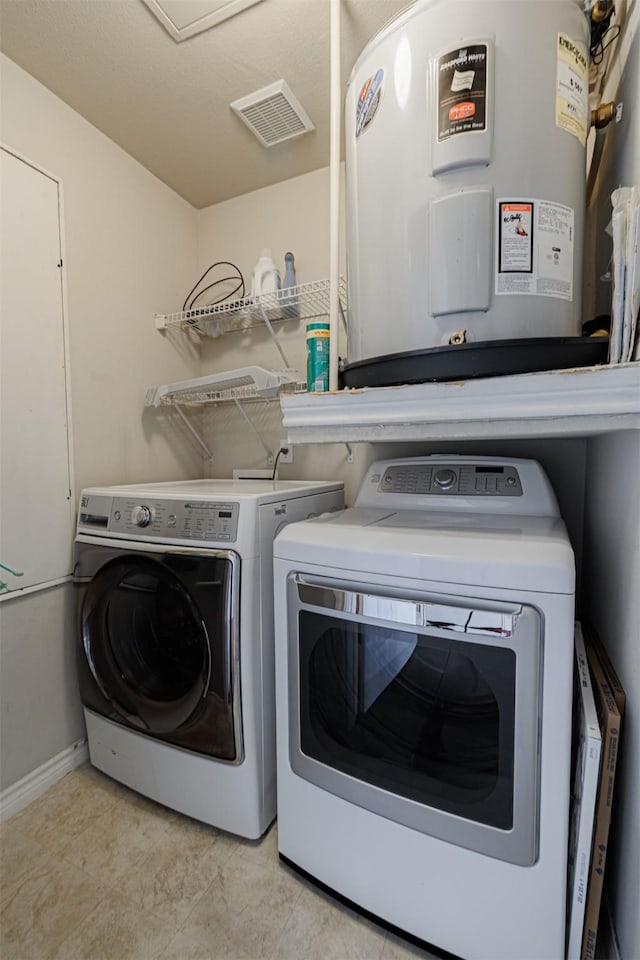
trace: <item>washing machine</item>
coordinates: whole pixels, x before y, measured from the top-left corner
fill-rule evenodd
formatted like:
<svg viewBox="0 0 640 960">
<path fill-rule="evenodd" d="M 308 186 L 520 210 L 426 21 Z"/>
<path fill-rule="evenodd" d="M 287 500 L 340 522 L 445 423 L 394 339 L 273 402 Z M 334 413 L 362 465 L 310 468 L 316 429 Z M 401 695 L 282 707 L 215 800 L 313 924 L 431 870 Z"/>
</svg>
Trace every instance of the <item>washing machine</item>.
<svg viewBox="0 0 640 960">
<path fill-rule="evenodd" d="M 564 956 L 570 768 L 575 569 L 573 551 L 551 486 L 540 465 L 533 461 L 459 456 L 376 462 L 369 468 L 352 509 L 286 527 L 274 541 L 274 565 L 278 781 L 278 839 L 281 858 L 388 925 L 457 956 L 487 960 L 557 960 Z"/>
<path fill-rule="evenodd" d="M 343 484 L 330 482 L 197 480 L 185 482 L 84 489 L 81 495 L 75 545 L 74 581 L 78 600 L 78 671 L 91 763 L 116 780 L 173 809 L 242 837 L 259 838 L 274 818 L 276 810 L 272 553 L 273 536 L 286 524 L 343 507 Z"/>
</svg>

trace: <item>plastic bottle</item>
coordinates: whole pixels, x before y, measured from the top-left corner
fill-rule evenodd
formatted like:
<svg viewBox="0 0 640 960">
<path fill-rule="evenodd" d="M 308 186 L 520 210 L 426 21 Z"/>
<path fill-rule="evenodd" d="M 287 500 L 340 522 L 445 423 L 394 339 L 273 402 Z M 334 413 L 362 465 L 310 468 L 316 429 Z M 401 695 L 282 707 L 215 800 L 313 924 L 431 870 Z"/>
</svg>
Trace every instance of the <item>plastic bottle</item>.
<svg viewBox="0 0 640 960">
<path fill-rule="evenodd" d="M 282 287 L 283 291 L 293 288 L 297 285 L 296 278 L 293 253 L 287 252 L 285 255 L 285 273 Z M 298 316 L 298 301 L 295 295 L 283 296 L 282 305 L 288 307 L 287 316 Z"/>
<path fill-rule="evenodd" d="M 329 323 L 312 321 L 307 324 L 306 344 L 307 348 L 307 392 L 326 392 L 329 388 L 329 338 L 330 330 Z"/>
<path fill-rule="evenodd" d="M 280 272 L 271 257 L 271 251 L 267 248 L 263 248 L 253 271 L 252 288 L 252 296 L 275 292 L 280 289 L 281 283 Z"/>
</svg>

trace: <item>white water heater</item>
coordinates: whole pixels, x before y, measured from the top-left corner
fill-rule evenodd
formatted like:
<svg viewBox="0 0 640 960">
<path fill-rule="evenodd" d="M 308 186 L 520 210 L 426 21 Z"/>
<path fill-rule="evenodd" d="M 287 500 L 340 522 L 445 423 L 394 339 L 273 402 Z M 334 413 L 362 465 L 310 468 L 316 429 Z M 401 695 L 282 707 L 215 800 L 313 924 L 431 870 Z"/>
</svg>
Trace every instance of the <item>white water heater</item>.
<svg viewBox="0 0 640 960">
<path fill-rule="evenodd" d="M 419 0 L 372 39 L 356 62 L 349 81 L 345 104 L 347 261 L 350 322 L 344 385 L 384 384 L 576 365 L 604 345 L 580 338 L 583 228 L 585 212 L 585 145 L 590 119 L 588 103 L 589 23 L 578 0 Z"/>
</svg>

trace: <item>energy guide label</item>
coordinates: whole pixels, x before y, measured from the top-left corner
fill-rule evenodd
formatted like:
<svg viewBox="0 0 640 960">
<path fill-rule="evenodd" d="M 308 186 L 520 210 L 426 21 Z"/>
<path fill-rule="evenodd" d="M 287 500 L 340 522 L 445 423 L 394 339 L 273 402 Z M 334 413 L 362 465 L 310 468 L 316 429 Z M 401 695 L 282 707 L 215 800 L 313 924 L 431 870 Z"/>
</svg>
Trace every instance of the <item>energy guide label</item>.
<svg viewBox="0 0 640 960">
<path fill-rule="evenodd" d="M 574 209 L 549 201 L 527 198 L 497 200 L 498 223 L 496 232 L 497 244 L 495 290 L 496 295 L 511 294 L 546 296 L 573 301 L 574 245 Z"/>
<path fill-rule="evenodd" d="M 581 43 L 573 40 L 563 33 L 558 33 L 557 62 L 556 101 L 556 125 L 576 137 L 584 147 L 589 128 L 588 81 L 588 64 L 586 47 Z"/>
</svg>

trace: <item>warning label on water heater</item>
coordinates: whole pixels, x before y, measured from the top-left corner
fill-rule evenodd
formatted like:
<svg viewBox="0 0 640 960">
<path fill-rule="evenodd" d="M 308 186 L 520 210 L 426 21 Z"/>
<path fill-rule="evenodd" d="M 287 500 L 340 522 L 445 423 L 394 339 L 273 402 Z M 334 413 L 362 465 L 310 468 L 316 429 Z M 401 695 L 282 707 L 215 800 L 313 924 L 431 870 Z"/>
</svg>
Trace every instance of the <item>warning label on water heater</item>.
<svg viewBox="0 0 640 960">
<path fill-rule="evenodd" d="M 497 244 L 495 294 L 548 296 L 573 301 L 574 213 L 572 208 L 545 200 L 527 198 L 523 199 L 498 199 L 497 204 L 498 223 L 496 232 Z"/>
<path fill-rule="evenodd" d="M 586 46 L 562 33 L 558 33 L 556 99 L 556 125 L 576 137 L 584 147 L 589 129 L 588 80 L 588 64 Z"/>
<path fill-rule="evenodd" d="M 437 134 L 438 141 L 443 141 L 457 134 L 482 131 L 486 130 L 487 71 L 488 44 L 476 44 L 451 50 L 437 59 L 438 87 L 438 101 Z"/>
</svg>

